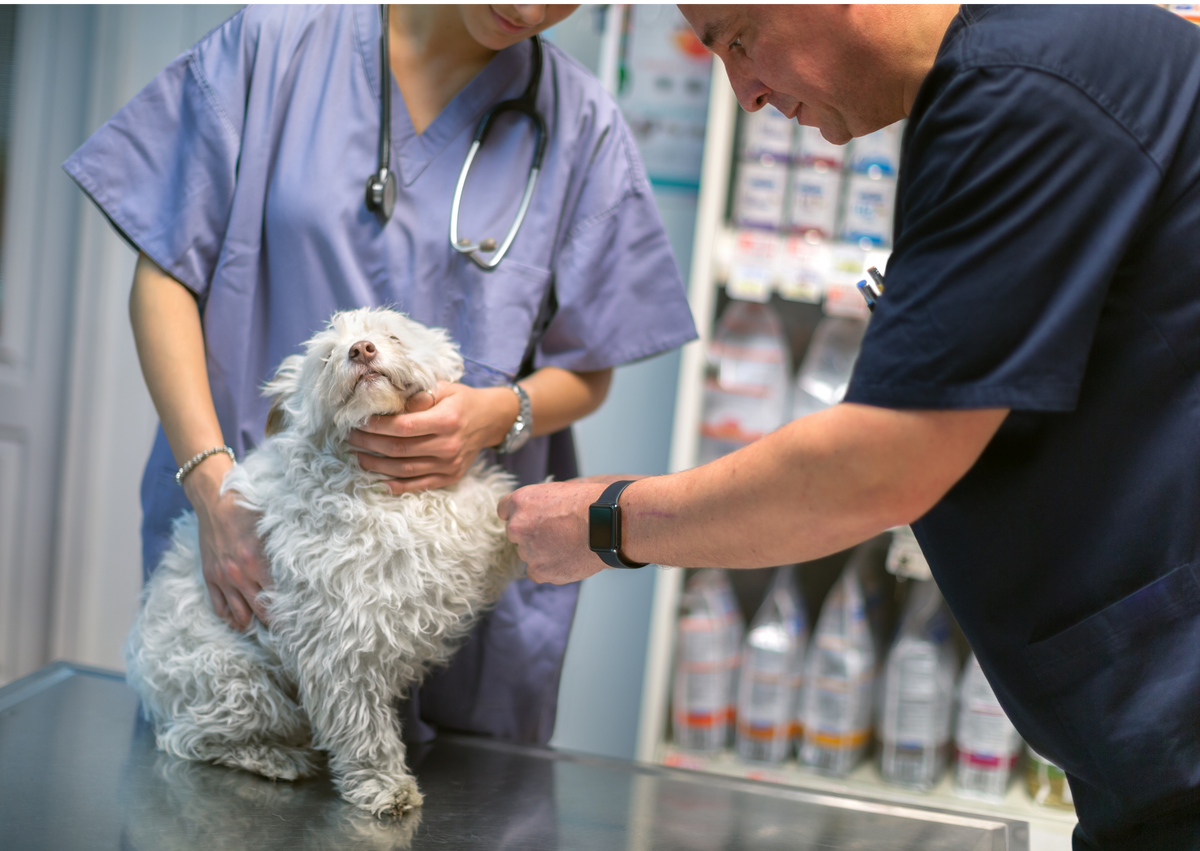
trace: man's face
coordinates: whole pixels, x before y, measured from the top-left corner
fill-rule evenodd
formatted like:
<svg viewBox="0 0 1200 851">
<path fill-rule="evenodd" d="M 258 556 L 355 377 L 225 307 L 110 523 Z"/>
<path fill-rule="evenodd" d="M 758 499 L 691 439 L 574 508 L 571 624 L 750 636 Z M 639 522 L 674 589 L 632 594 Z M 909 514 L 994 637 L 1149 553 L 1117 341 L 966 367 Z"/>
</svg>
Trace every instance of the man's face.
<svg viewBox="0 0 1200 851">
<path fill-rule="evenodd" d="M 827 141 L 842 144 L 904 118 L 904 109 L 895 84 L 872 72 L 872 50 L 861 36 L 863 7 L 847 6 L 801 5 L 787 6 L 712 6 L 679 6 L 697 34 L 723 62 L 739 102 L 747 111 L 756 111 L 768 103 L 803 125 L 818 127 Z"/>
</svg>

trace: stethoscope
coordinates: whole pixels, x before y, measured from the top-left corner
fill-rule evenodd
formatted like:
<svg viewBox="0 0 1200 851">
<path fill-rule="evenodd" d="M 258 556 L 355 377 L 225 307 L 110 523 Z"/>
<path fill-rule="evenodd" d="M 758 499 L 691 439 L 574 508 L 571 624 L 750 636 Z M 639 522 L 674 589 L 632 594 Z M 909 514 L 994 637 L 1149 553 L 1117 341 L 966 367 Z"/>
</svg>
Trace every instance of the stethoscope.
<svg viewBox="0 0 1200 851">
<path fill-rule="evenodd" d="M 495 104 L 481 119 L 459 175 L 452 204 L 449 237 L 451 248 L 468 256 L 480 269 L 491 270 L 499 264 L 514 240 L 525 218 L 542 164 L 547 133 L 544 119 L 535 106 L 542 70 L 543 54 L 540 38 L 535 35 L 532 39 L 532 69 L 527 86 L 520 97 Z M 494 118 L 507 111 L 519 112 L 533 121 L 535 136 L 535 150 L 523 197 L 512 225 L 499 247 L 493 237 L 474 242 L 458 235 L 458 222 L 463 192 L 472 163 L 489 132 Z M 377 170 L 366 182 L 366 206 L 386 223 L 392 215 L 397 195 L 397 179 L 390 167 L 390 59 L 388 35 L 388 6 L 381 4 L 381 112 Z M 492 254 L 491 260 L 485 260 L 481 254 Z"/>
</svg>

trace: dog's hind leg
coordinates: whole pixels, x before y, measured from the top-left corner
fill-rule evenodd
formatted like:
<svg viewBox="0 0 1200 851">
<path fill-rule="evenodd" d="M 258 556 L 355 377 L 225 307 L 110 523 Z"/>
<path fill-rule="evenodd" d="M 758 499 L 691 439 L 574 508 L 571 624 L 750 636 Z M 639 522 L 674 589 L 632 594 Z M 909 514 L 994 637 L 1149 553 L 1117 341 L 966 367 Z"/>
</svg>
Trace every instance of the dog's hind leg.
<svg viewBox="0 0 1200 851">
<path fill-rule="evenodd" d="M 267 636 L 236 633 L 213 613 L 199 573 L 198 545 L 181 523 L 174 546 L 148 585 L 145 600 L 126 646 L 127 680 L 140 696 L 144 710 L 155 726 L 159 748 L 176 756 L 240 767 L 272 778 L 294 779 L 315 773 L 321 761 L 310 745 L 311 729 Z"/>
</svg>

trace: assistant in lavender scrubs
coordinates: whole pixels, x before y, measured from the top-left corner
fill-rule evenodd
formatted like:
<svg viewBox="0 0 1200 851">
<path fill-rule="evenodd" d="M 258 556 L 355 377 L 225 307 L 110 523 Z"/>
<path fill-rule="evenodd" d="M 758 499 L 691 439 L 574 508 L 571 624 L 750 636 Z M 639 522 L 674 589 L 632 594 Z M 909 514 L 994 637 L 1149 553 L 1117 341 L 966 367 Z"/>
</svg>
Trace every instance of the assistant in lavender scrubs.
<svg viewBox="0 0 1200 851">
<path fill-rule="evenodd" d="M 519 382 L 531 401 L 534 438 L 516 453 L 496 456 L 525 483 L 576 475 L 569 425 L 604 401 L 613 366 L 661 353 L 696 337 L 685 293 L 631 134 L 614 103 L 591 74 L 550 44 L 544 44 L 544 65 L 535 100 L 548 128 L 544 161 L 523 226 L 500 265 L 488 272 L 449 246 L 450 209 L 456 181 L 481 115 L 497 102 L 519 96 L 530 81 L 531 36 L 566 16 L 572 7 L 517 6 L 390 7 L 390 75 L 381 60 L 381 11 L 375 6 L 251 7 L 242 10 L 173 62 L 78 150 L 63 166 L 140 254 L 130 305 L 143 371 L 162 422 L 142 482 L 144 574 L 151 572 L 168 542 L 172 519 L 193 506 L 199 515 L 206 576 L 216 612 L 236 627 L 263 613 L 256 592 L 269 582 L 251 517 L 218 488 L 232 461 L 221 452 L 204 460 L 177 486 L 175 470 L 200 452 L 228 444 L 239 458 L 262 439 L 268 408 L 258 389 L 279 363 L 340 309 L 388 304 L 431 326 L 445 327 L 463 350 L 467 374 L 397 417 L 377 418 L 354 437 L 363 466 L 395 477 L 388 485 L 398 493 L 456 482 L 480 451 L 502 443 L 518 418 L 521 400 L 512 388 L 551 286 L 557 307 L 533 351 L 533 373 Z M 530 742 L 546 742 L 553 730 L 559 675 L 578 588 L 542 586 L 515 582 L 447 668 L 430 676 L 407 708 L 406 736 L 428 739 L 437 725 Z M 477 157 L 465 189 L 460 232 L 476 237 L 505 235 L 525 189 L 535 139 L 528 120 L 511 113 L 499 119 Z M 381 84 L 391 88 L 390 161 L 399 181 L 395 210 L 387 222 L 366 208 L 363 184 L 377 169 Z"/>
</svg>

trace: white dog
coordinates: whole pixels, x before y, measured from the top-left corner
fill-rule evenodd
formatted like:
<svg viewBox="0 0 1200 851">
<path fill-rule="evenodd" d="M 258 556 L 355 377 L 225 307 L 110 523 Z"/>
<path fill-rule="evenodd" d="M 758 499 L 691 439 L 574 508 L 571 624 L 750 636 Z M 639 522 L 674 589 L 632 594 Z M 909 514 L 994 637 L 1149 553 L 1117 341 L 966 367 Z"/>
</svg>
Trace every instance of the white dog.
<svg viewBox="0 0 1200 851">
<path fill-rule="evenodd" d="M 244 505 L 261 514 L 258 526 L 274 584 L 266 596 L 270 630 L 255 621 L 248 633 L 236 633 L 213 613 L 203 581 L 195 515 L 187 514 L 176 523 L 173 543 L 144 591 L 143 604 L 125 648 L 128 676 L 156 730 L 158 747 L 177 756 L 243 768 L 272 778 L 293 779 L 312 774 L 320 763 L 318 751 L 326 751 L 335 783 L 345 799 L 378 815 L 401 813 L 421 804 L 422 798 L 407 768 L 394 701 L 415 686 L 430 667 L 445 663 L 480 611 L 494 601 L 521 566 L 496 514 L 497 501 L 514 486 L 509 475 L 478 462 L 460 482 L 445 489 L 393 496 L 380 483 L 381 475 L 364 472 L 344 443 L 349 431 L 374 414 L 400 412 L 410 395 L 462 376 L 462 359 L 447 335 L 387 309 L 343 311 L 306 344 L 306 354 L 287 357 L 265 391 L 276 397 L 272 418 L 282 426 L 227 476 L 222 489 L 238 492 Z"/>
</svg>

